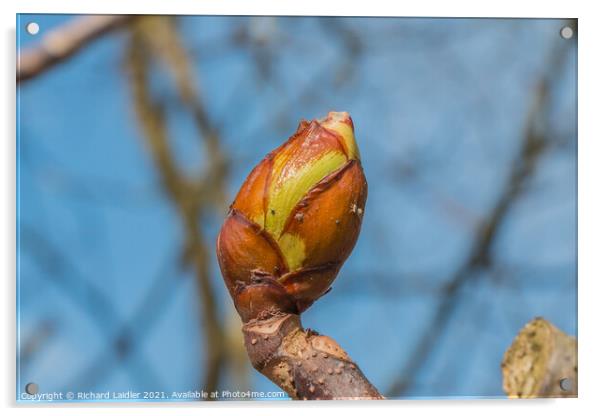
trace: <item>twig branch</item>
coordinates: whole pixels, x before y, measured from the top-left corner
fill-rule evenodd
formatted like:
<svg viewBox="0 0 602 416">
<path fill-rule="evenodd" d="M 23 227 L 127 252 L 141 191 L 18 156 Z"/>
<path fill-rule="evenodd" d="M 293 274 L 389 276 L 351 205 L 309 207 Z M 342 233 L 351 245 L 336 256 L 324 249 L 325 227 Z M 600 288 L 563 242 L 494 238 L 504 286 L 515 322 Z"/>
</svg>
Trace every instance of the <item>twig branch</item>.
<svg viewBox="0 0 602 416">
<path fill-rule="evenodd" d="M 299 400 L 342 399 L 384 399 L 366 378 L 358 367 L 334 340 L 310 330 L 303 329 L 298 315 L 287 314 L 260 321 L 251 321 L 243 326 L 244 341 L 250 360 L 255 368 L 289 394 L 291 398 Z"/>
<path fill-rule="evenodd" d="M 197 277 L 200 302 L 202 309 L 202 318 L 207 358 L 205 372 L 204 389 L 212 391 L 217 388 L 221 367 L 224 361 L 224 342 L 213 289 L 210 278 L 208 254 L 208 249 L 202 237 L 199 220 L 203 200 L 198 191 L 199 183 L 188 178 L 179 170 L 170 147 L 163 108 L 152 100 L 148 86 L 148 68 L 153 55 L 153 49 L 148 40 L 152 34 L 147 32 L 143 19 L 140 19 L 141 24 L 132 26 L 131 41 L 128 53 L 128 66 L 130 71 L 131 85 L 135 108 L 144 133 L 144 137 L 160 177 L 164 189 L 178 213 L 185 236 L 185 258 L 193 267 Z"/>
<path fill-rule="evenodd" d="M 188 54 L 177 31 L 174 18 L 159 16 L 148 16 L 139 20 L 138 25 L 144 28 L 145 41 L 152 49 L 153 53 L 165 63 L 172 77 L 182 103 L 188 108 L 193 117 L 199 136 L 203 140 L 207 166 L 199 178 L 199 185 L 196 191 L 199 198 L 211 197 L 209 201 L 221 209 L 225 208 L 227 199 L 225 193 L 228 162 L 220 146 L 218 129 L 211 119 L 207 109 L 200 98 L 193 76 L 193 68 Z"/>
<path fill-rule="evenodd" d="M 519 333 L 504 355 L 502 363 L 503 385 L 504 390 L 510 398 L 561 397 L 577 397 L 578 384 L 577 375 L 577 342 L 575 338 L 564 333 L 543 318 L 536 318 L 527 324 Z"/>
<path fill-rule="evenodd" d="M 37 76 L 73 55 L 83 47 L 102 35 L 128 22 L 134 16 L 126 15 L 96 15 L 79 17 L 64 25 L 49 32 L 38 45 L 19 53 L 17 63 L 17 74 L 16 79 L 18 83 L 29 80 Z"/>
</svg>

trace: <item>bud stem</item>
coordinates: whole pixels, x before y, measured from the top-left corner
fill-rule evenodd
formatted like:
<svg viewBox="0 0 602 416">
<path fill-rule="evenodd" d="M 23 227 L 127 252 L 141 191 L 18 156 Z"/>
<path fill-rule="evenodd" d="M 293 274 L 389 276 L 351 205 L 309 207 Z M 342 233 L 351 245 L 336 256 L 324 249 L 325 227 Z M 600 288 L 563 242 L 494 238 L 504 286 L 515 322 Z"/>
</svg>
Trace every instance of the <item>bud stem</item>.
<svg viewBox="0 0 602 416">
<path fill-rule="evenodd" d="M 289 314 L 283 314 L 263 320 L 253 320 L 243 325 L 244 342 L 250 359 L 254 367 L 285 391 L 294 400 L 345 399 L 383 399 L 383 397 L 367 379 L 356 364 L 352 361 L 344 350 L 331 338 L 317 334 L 315 331 L 303 329 L 299 315 Z"/>
</svg>

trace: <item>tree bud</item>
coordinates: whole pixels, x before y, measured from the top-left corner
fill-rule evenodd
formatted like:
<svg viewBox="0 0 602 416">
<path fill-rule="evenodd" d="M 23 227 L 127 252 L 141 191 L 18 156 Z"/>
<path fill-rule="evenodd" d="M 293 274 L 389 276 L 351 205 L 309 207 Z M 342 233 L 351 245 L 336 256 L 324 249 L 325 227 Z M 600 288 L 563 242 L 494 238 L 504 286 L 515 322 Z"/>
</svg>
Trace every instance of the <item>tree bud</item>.
<svg viewBox="0 0 602 416">
<path fill-rule="evenodd" d="M 226 285 L 243 320 L 262 318 L 278 313 L 301 313 L 317 299 L 328 291 L 340 268 L 351 252 L 359 235 L 367 194 L 367 184 L 361 165 L 359 153 L 355 140 L 352 120 L 346 112 L 330 112 L 326 118 L 310 121 L 302 121 L 294 135 L 286 142 L 266 156 L 249 174 L 230 208 L 217 240 L 217 256 Z"/>
</svg>

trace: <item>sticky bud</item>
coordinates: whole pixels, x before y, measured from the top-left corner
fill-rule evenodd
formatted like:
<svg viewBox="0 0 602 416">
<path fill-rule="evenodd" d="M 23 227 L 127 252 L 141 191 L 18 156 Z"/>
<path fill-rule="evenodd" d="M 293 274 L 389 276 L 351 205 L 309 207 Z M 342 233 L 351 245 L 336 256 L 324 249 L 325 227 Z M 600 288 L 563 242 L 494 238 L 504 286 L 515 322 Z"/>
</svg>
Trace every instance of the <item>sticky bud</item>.
<svg viewBox="0 0 602 416">
<path fill-rule="evenodd" d="M 230 208 L 217 240 L 217 257 L 226 285 L 243 320 L 261 319 L 277 313 L 301 313 L 328 291 L 340 268 L 351 252 L 359 235 L 367 194 L 367 184 L 361 165 L 359 152 L 355 140 L 353 123 L 347 112 L 330 112 L 327 117 L 309 122 L 304 120 L 300 123 L 296 132 L 286 142 L 266 156 L 249 174 Z"/>
</svg>

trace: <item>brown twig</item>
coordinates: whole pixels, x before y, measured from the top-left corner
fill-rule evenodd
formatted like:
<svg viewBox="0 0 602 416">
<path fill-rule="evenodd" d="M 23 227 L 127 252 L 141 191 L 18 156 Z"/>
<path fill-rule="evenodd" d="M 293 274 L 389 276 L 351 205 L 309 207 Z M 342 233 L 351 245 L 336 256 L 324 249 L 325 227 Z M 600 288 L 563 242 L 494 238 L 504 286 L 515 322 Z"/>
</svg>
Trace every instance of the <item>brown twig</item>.
<svg viewBox="0 0 602 416">
<path fill-rule="evenodd" d="M 228 164 L 225 156 L 220 147 L 218 129 L 211 120 L 208 112 L 197 91 L 198 87 L 194 82 L 193 69 L 189 56 L 176 29 L 175 21 L 172 17 L 158 16 L 146 16 L 137 22 L 138 26 L 143 28 L 141 34 L 145 36 L 145 41 L 153 51 L 166 65 L 172 77 L 182 103 L 186 106 L 192 115 L 199 135 L 203 141 L 205 153 L 206 169 L 200 174 L 200 186 L 196 189 L 199 198 L 211 196 L 211 201 L 220 209 L 225 208 L 227 199 L 225 193 Z"/>
<path fill-rule="evenodd" d="M 577 379 L 577 342 L 575 338 L 564 333 L 543 318 L 535 318 L 522 329 L 504 355 L 502 363 L 503 389 L 510 398 L 563 397 L 577 397 L 578 386 Z"/>
<path fill-rule="evenodd" d="M 128 52 L 128 66 L 130 71 L 132 92 L 134 99 L 134 104 L 144 135 L 145 140 L 160 176 L 163 188 L 169 197 L 179 216 L 185 235 L 185 260 L 193 266 L 197 276 L 199 297 L 202 309 L 202 320 L 205 333 L 206 357 L 205 377 L 203 388 L 209 391 L 216 390 L 219 381 L 220 369 L 224 361 L 224 342 L 209 270 L 208 250 L 202 236 L 199 220 L 202 210 L 202 204 L 208 194 L 198 189 L 204 189 L 205 180 L 194 181 L 185 176 L 176 165 L 169 142 L 163 108 L 152 100 L 148 86 L 148 72 L 149 64 L 154 55 L 153 47 L 148 40 L 152 35 L 145 26 L 144 19 L 140 19 L 132 28 L 130 46 Z"/>
<path fill-rule="evenodd" d="M 298 315 L 286 314 L 259 321 L 251 321 L 243 326 L 244 341 L 250 359 L 254 367 L 286 392 L 293 399 L 313 400 L 328 399 L 384 399 L 366 378 L 358 367 L 334 340 L 310 330 L 303 329 Z"/>
<path fill-rule="evenodd" d="M 96 15 L 78 17 L 45 35 L 39 44 L 18 54 L 17 65 L 17 83 L 29 80 L 37 76 L 73 55 L 83 47 L 104 34 L 128 22 L 134 16 L 126 15 Z"/>
</svg>

